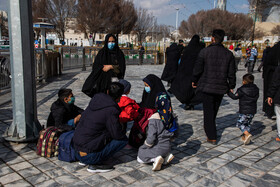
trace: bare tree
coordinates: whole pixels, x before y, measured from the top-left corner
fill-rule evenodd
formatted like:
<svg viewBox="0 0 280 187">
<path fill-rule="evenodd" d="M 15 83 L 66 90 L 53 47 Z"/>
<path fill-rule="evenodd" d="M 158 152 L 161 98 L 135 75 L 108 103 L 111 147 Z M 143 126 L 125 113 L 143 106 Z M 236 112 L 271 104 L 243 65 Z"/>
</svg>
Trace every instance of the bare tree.
<svg viewBox="0 0 280 187">
<path fill-rule="evenodd" d="M 0 28 L 2 36 L 8 36 L 8 18 L 4 16 L 3 12 L 2 11 L 0 14 Z"/>
<path fill-rule="evenodd" d="M 151 33 L 154 22 L 154 19 L 152 15 L 153 14 L 149 14 L 146 9 L 139 8 L 137 11 L 137 13 L 138 19 L 134 28 L 134 32 L 136 33 L 138 37 L 138 41 L 142 43 L 143 39 L 147 36 L 149 30 Z"/>
<path fill-rule="evenodd" d="M 170 37 L 170 30 L 168 26 L 163 24 L 159 25 L 155 25 L 154 32 L 155 35 L 154 36 L 156 41 L 158 41 L 164 38 L 169 37 Z"/>
<path fill-rule="evenodd" d="M 280 25 L 278 25 L 274 27 L 272 31 L 271 31 L 273 35 L 277 35 L 280 36 Z"/>
<path fill-rule="evenodd" d="M 253 19 L 244 14 L 236 14 L 224 11 L 217 9 L 213 9 L 215 10 L 200 11 L 195 14 L 191 15 L 187 21 L 182 21 L 179 30 L 181 35 L 185 37 L 190 37 L 195 34 L 199 34 L 201 36 L 209 36 L 213 29 L 224 29 L 229 39 L 233 40 L 237 40 L 247 38 L 246 33 L 251 33 L 253 24 Z"/>
</svg>

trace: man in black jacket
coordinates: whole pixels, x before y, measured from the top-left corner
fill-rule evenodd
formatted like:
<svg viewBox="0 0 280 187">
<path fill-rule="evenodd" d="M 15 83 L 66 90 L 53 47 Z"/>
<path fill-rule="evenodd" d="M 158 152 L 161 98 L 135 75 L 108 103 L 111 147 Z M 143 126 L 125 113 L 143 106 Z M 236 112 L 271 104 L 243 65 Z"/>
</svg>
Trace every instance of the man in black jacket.
<svg viewBox="0 0 280 187">
<path fill-rule="evenodd" d="M 217 137 L 216 128 L 216 124 L 215 119 L 224 94 L 228 92 L 230 89 L 234 89 L 236 84 L 235 65 L 235 60 L 233 54 L 229 50 L 225 48 L 222 44 L 225 35 L 225 31 L 217 29 L 213 31 L 212 36 L 212 44 L 206 48 L 200 51 L 198 58 L 193 71 L 192 84 L 194 88 L 198 87 L 198 88 L 203 94 L 203 100 L 204 122 L 204 129 L 206 133 L 207 137 L 207 141 L 213 144 L 216 144 Z"/>
<path fill-rule="evenodd" d="M 74 105 L 75 99 L 75 97 L 74 97 L 71 89 L 60 89 L 58 93 L 58 99 L 52 104 L 51 109 L 47 122 L 47 127 L 54 126 L 64 131 L 68 131 L 73 130 L 79 121 L 81 117 L 81 114 L 84 110 Z"/>
<path fill-rule="evenodd" d="M 274 104 L 274 105 L 277 121 L 277 135 L 276 141 L 280 141 L 280 66 L 278 66 L 275 71 L 273 75 L 273 77 L 272 82 L 267 94 L 268 96 L 268 103 L 271 107 L 273 102 Z"/>
<path fill-rule="evenodd" d="M 106 172 L 110 171 L 115 168 L 109 165 L 104 165 L 104 161 L 108 159 L 115 153 L 122 149 L 127 143 L 126 130 L 123 125 L 120 124 L 119 119 L 119 115 L 121 110 L 117 104 L 123 94 L 124 88 L 122 84 L 114 82 L 109 86 L 108 94 L 100 93 L 94 95 L 85 111 L 82 116 L 79 124 L 75 131 L 73 139 L 74 147 L 76 151 L 76 156 L 80 161 L 80 165 L 89 165 L 87 170 L 90 172 Z"/>
</svg>

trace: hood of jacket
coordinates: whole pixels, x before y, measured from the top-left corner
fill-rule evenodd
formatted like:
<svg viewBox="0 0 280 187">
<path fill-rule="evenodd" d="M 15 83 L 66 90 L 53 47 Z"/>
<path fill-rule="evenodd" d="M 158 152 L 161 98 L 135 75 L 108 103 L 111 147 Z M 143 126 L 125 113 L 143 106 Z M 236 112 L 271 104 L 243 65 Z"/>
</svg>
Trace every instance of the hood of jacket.
<svg viewBox="0 0 280 187">
<path fill-rule="evenodd" d="M 246 96 L 253 98 L 258 97 L 259 93 L 259 89 L 258 88 L 255 84 L 251 83 L 252 84 L 247 84 L 243 85 L 241 90 L 239 91 L 243 92 Z"/>
<path fill-rule="evenodd" d="M 89 108 L 93 111 L 101 110 L 102 109 L 111 107 L 115 107 L 119 109 L 120 110 L 119 106 L 117 104 L 112 98 L 112 97 L 106 94 L 102 93 L 97 93 L 99 94 L 95 94 L 93 98 L 91 100 L 89 104 Z"/>
</svg>

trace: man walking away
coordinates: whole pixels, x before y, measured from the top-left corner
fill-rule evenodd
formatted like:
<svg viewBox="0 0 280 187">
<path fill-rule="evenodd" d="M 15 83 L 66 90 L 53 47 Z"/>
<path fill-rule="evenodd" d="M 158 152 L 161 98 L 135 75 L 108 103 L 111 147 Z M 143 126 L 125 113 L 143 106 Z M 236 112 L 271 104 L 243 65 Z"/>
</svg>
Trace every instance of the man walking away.
<svg viewBox="0 0 280 187">
<path fill-rule="evenodd" d="M 211 41 L 212 39 L 212 44 L 200 51 L 193 73 L 192 81 L 192 85 L 195 89 L 197 87 L 203 94 L 203 101 L 204 123 L 204 129 L 207 136 L 207 140 L 209 143 L 216 144 L 217 137 L 216 128 L 216 117 L 224 94 L 228 91 L 234 89 L 236 84 L 235 65 L 235 60 L 233 54 L 227 49 L 222 44 L 225 34 L 224 30 L 217 29 L 213 31 Z"/>
</svg>

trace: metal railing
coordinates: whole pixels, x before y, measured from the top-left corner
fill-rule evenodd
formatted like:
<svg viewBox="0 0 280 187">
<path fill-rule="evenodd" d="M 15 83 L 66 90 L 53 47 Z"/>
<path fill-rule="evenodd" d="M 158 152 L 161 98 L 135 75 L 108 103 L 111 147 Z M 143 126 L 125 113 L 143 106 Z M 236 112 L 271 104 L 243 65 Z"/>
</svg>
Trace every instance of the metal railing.
<svg viewBox="0 0 280 187">
<path fill-rule="evenodd" d="M 1 49 L 0 52 L 0 91 L 10 88 L 11 80 L 11 76 L 10 60 L 10 56 L 9 49 Z"/>
</svg>

